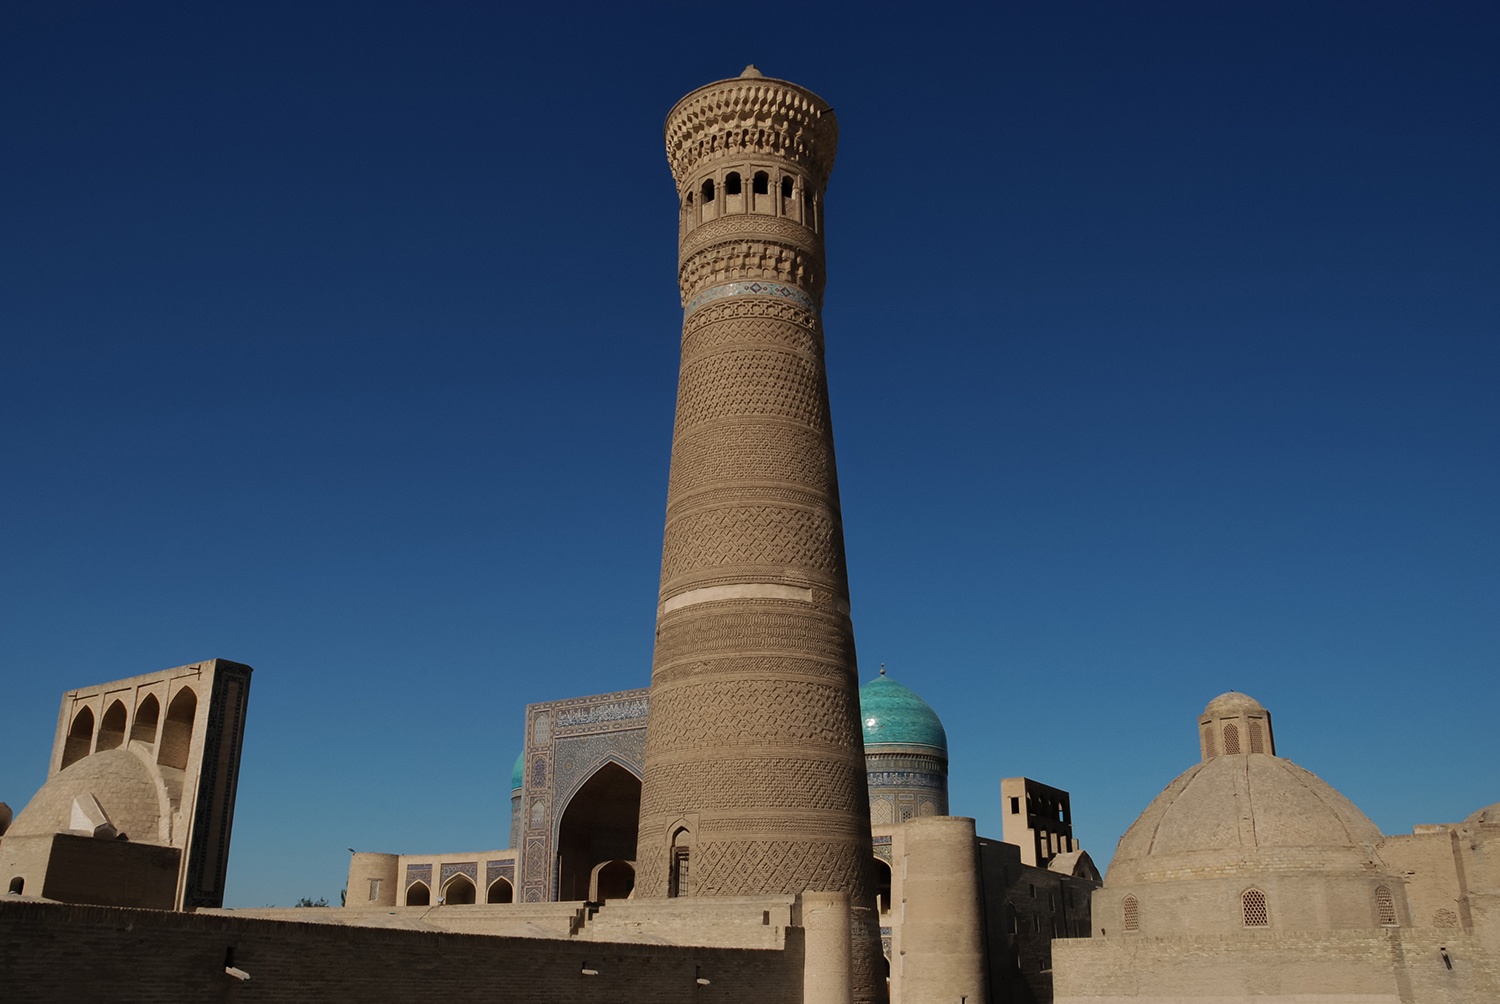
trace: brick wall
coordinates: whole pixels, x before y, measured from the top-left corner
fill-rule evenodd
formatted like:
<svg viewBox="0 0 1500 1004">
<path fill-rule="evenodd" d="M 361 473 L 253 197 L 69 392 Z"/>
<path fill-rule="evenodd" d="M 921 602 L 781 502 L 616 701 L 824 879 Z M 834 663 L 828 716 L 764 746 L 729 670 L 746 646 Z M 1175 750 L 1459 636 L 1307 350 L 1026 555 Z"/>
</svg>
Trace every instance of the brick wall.
<svg viewBox="0 0 1500 1004">
<path fill-rule="evenodd" d="M 1480 940 L 1465 932 L 1451 932 L 1444 938 L 1430 931 L 1333 931 L 1318 933 L 1246 932 L 1236 936 L 1112 937 L 1054 943 L 1057 1002 L 1099 1004 L 1117 1001 L 1172 1001 L 1211 1000 L 1216 1004 L 1303 1002 L 1417 1002 L 1421 1004 L 1474 1004 L 1500 1000 L 1496 958 Z"/>
<path fill-rule="evenodd" d="M 801 930 L 788 930 L 786 950 L 717 949 L 497 937 L 273 921 L 220 914 L 202 915 L 84 906 L 12 899 L 0 901 L 0 995 L 10 1004 L 67 1000 L 110 1000 L 162 1004 L 173 1002 L 330 1000 L 372 1002 L 504 1000 L 542 1004 L 667 1004 L 671 1002 L 800 1002 L 803 965 Z M 246 983 L 225 975 L 226 954 L 232 952 L 233 965 L 251 974 Z M 584 962 L 599 975 L 583 976 Z M 710 985 L 697 985 L 700 974 Z"/>
</svg>

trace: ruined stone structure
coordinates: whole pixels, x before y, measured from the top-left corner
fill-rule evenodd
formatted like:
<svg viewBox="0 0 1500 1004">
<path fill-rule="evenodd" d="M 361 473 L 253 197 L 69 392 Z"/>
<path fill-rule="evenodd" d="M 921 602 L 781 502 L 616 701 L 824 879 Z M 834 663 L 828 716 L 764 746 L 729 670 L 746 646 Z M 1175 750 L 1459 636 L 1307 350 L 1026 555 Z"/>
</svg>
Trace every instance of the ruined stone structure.
<svg viewBox="0 0 1500 1004">
<path fill-rule="evenodd" d="M 808 90 L 749 69 L 739 77 L 701 87 L 678 102 L 666 119 L 666 146 L 679 200 L 679 281 L 684 311 L 681 365 L 670 474 L 637 853 L 638 897 L 725 896 L 844 891 L 852 902 L 856 1000 L 875 998 L 878 937 L 870 885 L 871 843 L 852 636 L 820 314 L 824 282 L 823 197 L 834 157 L 838 129 L 830 106 Z"/>
<path fill-rule="evenodd" d="M 251 670 L 242 664 L 217 659 L 74 690 L 63 694 L 47 781 L 0 838 L 0 874 L 11 893 L 27 893 L 67 902 L 180 910 L 221 906 Z"/>
<path fill-rule="evenodd" d="M 1079 846 L 1072 834 L 1072 819 L 1069 793 L 1027 778 L 1007 778 L 1002 781 L 1001 796 L 1003 810 L 1002 833 L 1004 841 L 1020 848 L 1022 863 L 1035 867 L 1047 867 L 1056 856 L 1079 852 Z"/>
</svg>

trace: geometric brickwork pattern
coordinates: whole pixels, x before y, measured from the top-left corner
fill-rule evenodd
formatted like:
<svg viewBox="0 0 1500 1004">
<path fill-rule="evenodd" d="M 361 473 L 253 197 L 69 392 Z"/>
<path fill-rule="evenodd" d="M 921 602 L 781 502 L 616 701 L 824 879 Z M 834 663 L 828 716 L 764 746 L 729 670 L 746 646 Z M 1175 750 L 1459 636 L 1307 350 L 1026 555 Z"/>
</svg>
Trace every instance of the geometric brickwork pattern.
<svg viewBox="0 0 1500 1004">
<path fill-rule="evenodd" d="M 648 691 L 640 689 L 531 705 L 527 706 L 525 770 L 520 800 L 523 839 L 518 842 L 520 884 L 515 898 L 528 903 L 550 902 L 558 899 L 557 838 L 562 817 L 572 796 L 606 763 L 617 763 L 638 778 L 643 774 Z"/>
<path fill-rule="evenodd" d="M 666 138 L 680 206 L 679 285 L 685 311 L 641 805 L 635 894 L 638 898 L 848 891 L 854 904 L 855 999 L 868 1002 L 883 997 L 876 974 L 880 944 L 873 903 L 873 855 L 853 641 L 819 309 L 824 285 L 822 200 L 836 145 L 837 125 L 829 107 L 809 91 L 751 74 L 709 86 L 686 96 L 667 118 Z"/>
</svg>

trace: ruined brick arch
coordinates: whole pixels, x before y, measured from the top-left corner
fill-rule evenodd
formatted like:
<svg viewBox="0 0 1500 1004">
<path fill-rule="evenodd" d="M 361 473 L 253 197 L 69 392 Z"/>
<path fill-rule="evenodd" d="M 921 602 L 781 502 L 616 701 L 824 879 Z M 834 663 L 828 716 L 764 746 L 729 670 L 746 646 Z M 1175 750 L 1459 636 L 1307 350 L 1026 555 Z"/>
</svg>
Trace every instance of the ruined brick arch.
<svg viewBox="0 0 1500 1004">
<path fill-rule="evenodd" d="M 467 905 L 475 903 L 477 894 L 475 885 L 466 875 L 458 874 L 451 877 L 442 888 L 442 902 L 446 905 Z"/>
<path fill-rule="evenodd" d="M 431 898 L 430 890 L 426 883 L 419 880 L 408 886 L 405 893 L 404 901 L 406 906 L 430 906 Z"/>
<path fill-rule="evenodd" d="M 501 877 L 496 879 L 490 884 L 486 894 L 486 902 L 492 904 L 506 904 L 514 902 L 514 888 L 511 882 L 505 878 Z"/>
<path fill-rule="evenodd" d="M 130 740 L 151 744 L 156 742 L 160 716 L 160 703 L 154 694 L 148 694 L 141 702 L 137 709 L 130 733 Z"/>
<path fill-rule="evenodd" d="M 90 754 L 92 747 L 95 718 L 91 708 L 83 707 L 74 718 L 65 741 L 61 768 L 65 768 Z"/>
<path fill-rule="evenodd" d="M 125 738 L 127 715 L 123 702 L 117 699 L 109 705 L 100 721 L 98 736 L 95 748 L 99 751 L 118 748 L 124 743 Z"/>
<path fill-rule="evenodd" d="M 186 769 L 188 761 L 197 706 L 197 694 L 189 687 L 183 687 L 170 702 L 162 728 L 157 758 L 158 764 L 178 769 Z"/>
</svg>

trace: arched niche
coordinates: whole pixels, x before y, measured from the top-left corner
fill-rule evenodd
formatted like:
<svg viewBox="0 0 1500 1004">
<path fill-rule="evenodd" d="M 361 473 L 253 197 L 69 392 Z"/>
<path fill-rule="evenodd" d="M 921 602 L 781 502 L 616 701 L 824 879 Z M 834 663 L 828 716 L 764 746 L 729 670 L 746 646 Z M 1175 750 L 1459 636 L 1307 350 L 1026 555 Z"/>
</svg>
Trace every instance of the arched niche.
<svg viewBox="0 0 1500 1004">
<path fill-rule="evenodd" d="M 127 716 L 126 710 L 122 701 L 116 699 L 110 703 L 100 721 L 99 733 L 95 751 L 114 749 L 124 744 Z"/>
<path fill-rule="evenodd" d="M 84 707 L 77 713 L 72 722 L 65 742 L 61 767 L 65 768 L 85 757 L 91 752 L 95 719 L 92 709 Z"/>
<path fill-rule="evenodd" d="M 486 902 L 492 904 L 507 904 L 514 902 L 514 888 L 510 881 L 504 878 L 497 878 L 489 886 L 486 896 Z"/>
<path fill-rule="evenodd" d="M 668 896 L 672 898 L 691 895 L 691 865 L 693 836 L 690 828 L 685 825 L 673 827 L 671 839 L 668 884 Z"/>
<path fill-rule="evenodd" d="M 139 705 L 131 728 L 130 739 L 148 744 L 155 744 L 160 716 L 160 704 L 154 694 L 148 694 Z"/>
<path fill-rule="evenodd" d="M 633 862 L 615 859 L 601 863 L 594 868 L 591 883 L 589 900 L 596 902 L 602 902 L 629 898 L 634 888 L 636 874 Z"/>
<path fill-rule="evenodd" d="M 570 798 L 560 818 L 557 843 L 558 863 L 558 901 L 588 899 L 592 874 L 599 864 L 615 859 L 630 860 L 634 858 L 637 839 L 641 781 L 618 762 L 610 761 L 599 767 Z"/>
<path fill-rule="evenodd" d="M 431 897 L 430 890 L 425 882 L 418 881 L 407 887 L 405 898 L 405 906 L 429 906 Z"/>
<path fill-rule="evenodd" d="M 476 889 L 474 883 L 465 875 L 459 874 L 453 876 L 443 887 L 442 898 L 444 905 L 467 905 L 476 903 Z"/>
<path fill-rule="evenodd" d="M 160 765 L 185 770 L 187 766 L 197 705 L 196 693 L 184 686 L 170 702 L 162 729 L 157 761 Z"/>
</svg>

